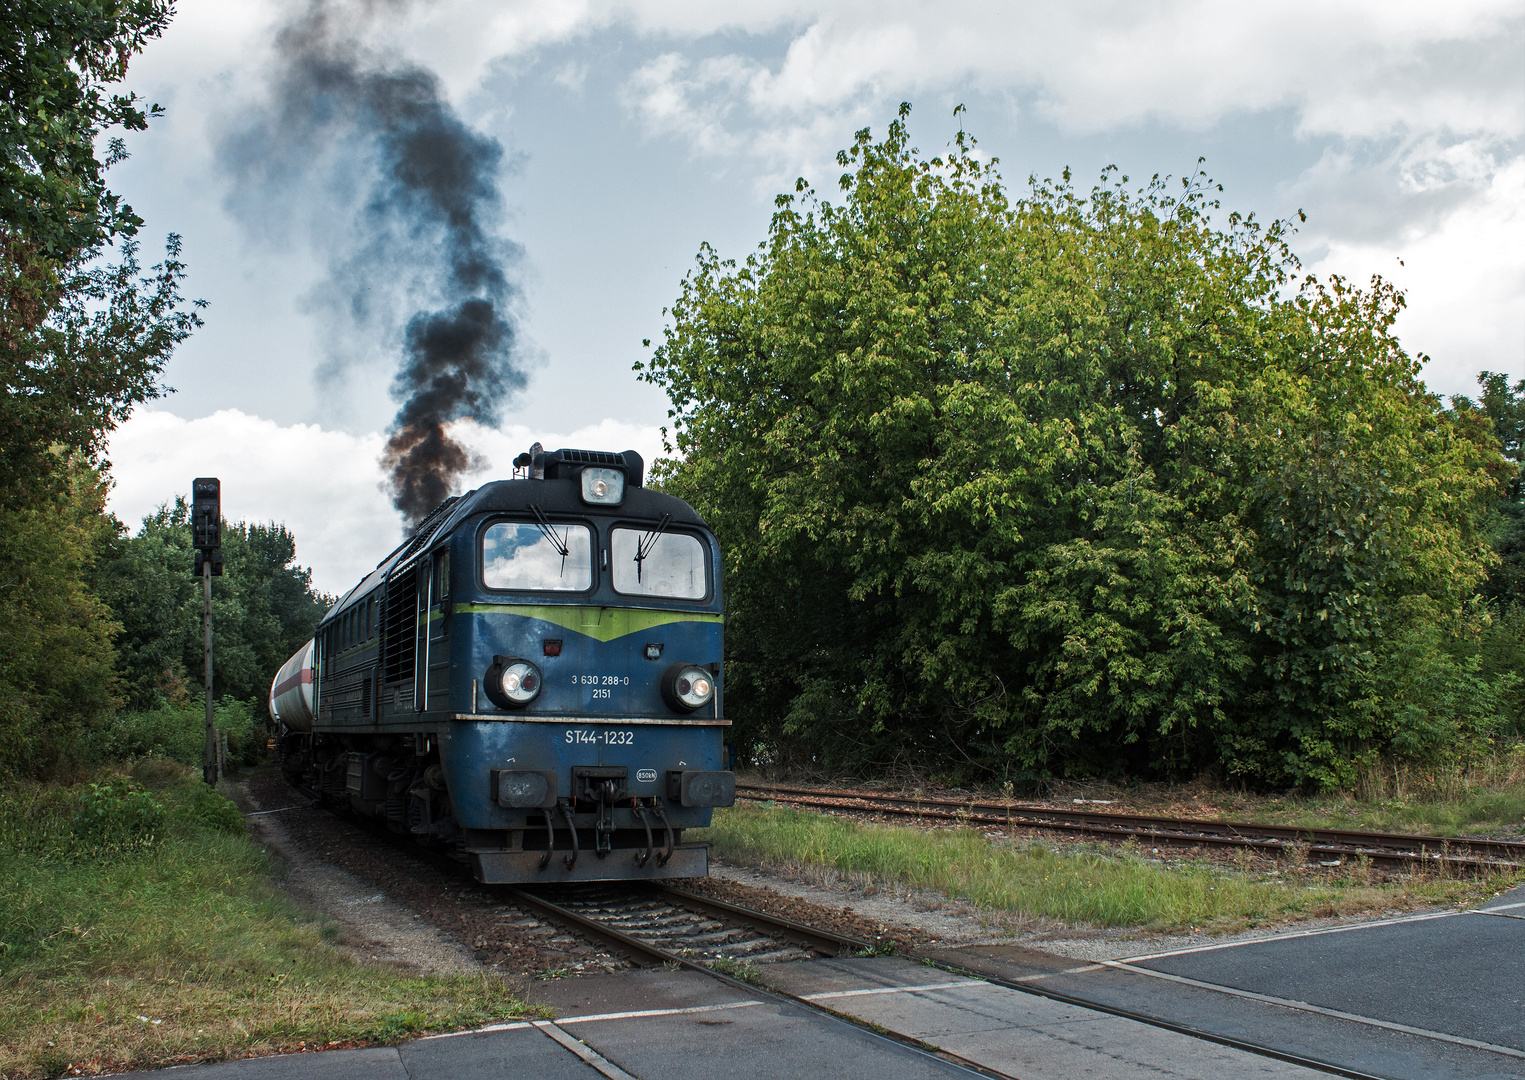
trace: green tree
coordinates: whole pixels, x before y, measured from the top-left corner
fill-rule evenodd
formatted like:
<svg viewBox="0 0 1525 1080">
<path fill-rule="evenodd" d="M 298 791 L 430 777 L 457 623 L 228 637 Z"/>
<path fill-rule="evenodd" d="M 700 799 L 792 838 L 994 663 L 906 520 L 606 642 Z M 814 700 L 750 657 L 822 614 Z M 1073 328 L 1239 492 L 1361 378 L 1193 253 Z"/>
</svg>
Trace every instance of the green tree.
<svg viewBox="0 0 1525 1080">
<path fill-rule="evenodd" d="M 1525 735 L 1525 469 L 1525 379 L 1511 385 L 1504 374 L 1484 371 L 1478 377 L 1480 392 L 1476 401 L 1459 395 L 1452 398 L 1451 416 L 1455 424 L 1481 426 L 1496 440 L 1502 456 L 1515 467 L 1503 497 L 1497 503 L 1490 535 L 1498 559 L 1482 589 L 1492 608 L 1489 623 L 1480 633 L 1478 659 L 1483 679 L 1501 682 L 1511 677 L 1522 680 L 1504 697 L 1504 708 L 1514 735 Z"/>
<path fill-rule="evenodd" d="M 101 502 L 105 437 L 135 404 L 160 394 L 159 375 L 173 348 L 201 323 L 193 304 L 188 308 L 179 291 L 185 272 L 177 236 L 168 237 L 165 259 L 146 271 L 139 264 L 136 234 L 143 222 L 106 184 L 106 171 L 127 156 L 119 132 L 141 130 L 158 110 L 117 89 L 133 57 L 162 32 L 173 12 L 173 0 L 0 0 L 0 302 L 0 574 L 0 730 L 6 740 L 0 771 L 30 773 L 61 767 L 89 752 L 93 734 L 118 704 L 111 613 L 88 588 L 97 553 L 113 529 Z"/>
<path fill-rule="evenodd" d="M 199 580 L 192 576 L 194 555 L 187 502 L 183 497 L 146 518 L 136 536 L 127 536 L 119 525 L 97 567 L 96 587 L 122 627 L 117 643 L 121 674 L 132 708 L 141 710 L 177 704 L 202 681 L 202 594 Z M 214 693 L 262 706 L 277 668 L 307 640 L 334 599 L 312 589 L 310 570 L 295 565 L 295 537 L 281 524 L 223 523 L 224 576 L 213 579 Z"/>
<path fill-rule="evenodd" d="M 1525 603 L 1525 476 L 1517 468 L 1525 461 L 1525 379 L 1510 385 L 1504 374 L 1484 371 L 1477 377 L 1481 392 L 1477 401 L 1459 395 L 1452 398 L 1452 418 L 1459 423 L 1485 421 L 1505 458 L 1516 464 L 1517 469 L 1498 505 L 1498 516 L 1493 529 L 1493 543 L 1500 562 L 1491 571 L 1483 593 L 1502 608 Z"/>
<path fill-rule="evenodd" d="M 1378 692 L 1398 640 L 1416 620 L 1439 626 L 1446 641 L 1468 634 L 1469 604 L 1490 557 L 1481 523 L 1503 480 L 1485 434 L 1447 418 L 1390 332 L 1403 298 L 1379 280 L 1368 291 L 1303 277 L 1287 244 L 1290 225 L 1231 214 L 1217 225 L 1217 189 L 1200 174 L 1174 190 L 1159 177 L 1135 192 L 1116 174 L 1088 193 L 1045 181 L 1015 202 L 963 131 L 945 156 L 926 158 L 910 146 L 904 110 L 880 143 L 864 130 L 840 157 L 842 204 L 821 200 L 805 182 L 778 200 L 767 243 L 738 265 L 705 246 L 672 309 L 665 340 L 638 370 L 669 393 L 678 459 L 661 465 L 660 479 L 715 524 L 729 561 L 728 696 L 742 749 L 853 769 L 902 762 L 1018 774 L 1184 772 L 1215 764 L 1260 782 L 1345 783 L 1371 755 L 1413 743 L 1414 712 Z"/>
<path fill-rule="evenodd" d="M 65 492 L 25 511 L 0 508 L 0 664 L 0 776 L 34 775 L 63 766 L 78 758 L 81 743 L 103 726 L 120 703 L 112 639 L 116 629 L 110 610 L 85 585 L 109 526 L 103 508 L 106 486 L 97 473 L 76 459 Z"/>
<path fill-rule="evenodd" d="M 158 107 L 146 108 L 132 95 L 107 90 L 125 76 L 130 59 L 163 31 L 173 11 L 173 0 L 0 0 L 0 261 L 0 501 L 0 505 L 17 510 L 67 486 L 69 453 L 98 457 L 107 432 L 126 417 L 133 404 L 159 394 L 158 376 L 171 350 L 201 322 L 178 293 L 184 273 L 178 238 L 170 236 L 165 259 L 144 276 L 138 264 L 135 235 L 142 221 L 105 185 L 105 170 L 127 156 L 120 138 L 110 138 L 102 157 L 97 150 L 110 130 L 141 130 Z M 120 242 L 118 263 L 109 266 L 100 261 L 110 244 Z"/>
</svg>

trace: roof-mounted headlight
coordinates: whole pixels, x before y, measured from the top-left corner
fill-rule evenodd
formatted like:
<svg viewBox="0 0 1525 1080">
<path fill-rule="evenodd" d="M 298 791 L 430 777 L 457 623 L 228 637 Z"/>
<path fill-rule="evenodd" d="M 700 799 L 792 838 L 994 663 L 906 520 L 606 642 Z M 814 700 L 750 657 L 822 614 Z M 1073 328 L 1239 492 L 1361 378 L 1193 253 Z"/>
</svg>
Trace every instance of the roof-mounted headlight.
<svg viewBox="0 0 1525 1080">
<path fill-rule="evenodd" d="M 583 502 L 600 505 L 617 505 L 622 502 L 625 480 L 624 473 L 616 469 L 593 467 L 585 467 L 581 473 L 581 490 Z"/>
</svg>

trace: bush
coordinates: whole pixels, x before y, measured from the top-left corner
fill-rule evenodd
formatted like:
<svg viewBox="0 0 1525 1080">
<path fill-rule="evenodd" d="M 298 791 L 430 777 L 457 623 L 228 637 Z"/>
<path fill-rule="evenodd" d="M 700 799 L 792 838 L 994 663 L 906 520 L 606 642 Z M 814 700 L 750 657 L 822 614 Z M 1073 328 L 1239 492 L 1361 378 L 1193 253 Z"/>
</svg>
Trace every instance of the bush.
<svg viewBox="0 0 1525 1080">
<path fill-rule="evenodd" d="M 224 833 L 241 834 L 246 831 L 245 820 L 237 806 L 182 768 L 171 782 L 151 792 L 133 778 L 112 774 L 100 780 L 71 786 L 21 785 L 6 789 L 0 804 L 0 855 L 23 855 L 61 860 L 102 859 L 153 848 L 170 836 L 183 837 L 205 827 Z"/>
<path fill-rule="evenodd" d="M 198 776 L 189 786 L 182 789 L 182 803 L 188 818 L 203 826 L 223 832 L 241 834 L 247 831 L 245 818 L 235 804 L 201 781 Z"/>
<path fill-rule="evenodd" d="M 94 855 L 136 850 L 152 846 L 164 823 L 165 809 L 152 795 L 129 780 L 122 779 L 104 784 L 90 783 L 80 797 L 80 809 L 71 820 L 74 853 Z"/>
<path fill-rule="evenodd" d="M 93 748 L 95 761 L 122 761 L 142 757 L 160 757 L 190 765 L 201 765 L 205 756 L 205 706 L 198 701 L 179 704 L 167 703 L 152 709 L 120 712 L 111 717 L 95 737 Z M 214 708 L 214 722 L 217 728 L 228 732 L 228 750 L 230 763 L 257 764 L 264 752 L 266 727 L 248 703 L 224 697 Z"/>
</svg>

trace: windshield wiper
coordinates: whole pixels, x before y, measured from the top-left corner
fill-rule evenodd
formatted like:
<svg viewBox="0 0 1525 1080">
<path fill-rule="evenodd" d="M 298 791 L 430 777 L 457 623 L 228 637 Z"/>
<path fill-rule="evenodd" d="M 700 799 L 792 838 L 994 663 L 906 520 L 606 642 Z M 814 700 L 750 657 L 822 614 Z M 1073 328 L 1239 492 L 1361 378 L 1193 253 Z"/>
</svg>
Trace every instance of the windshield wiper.
<svg viewBox="0 0 1525 1080">
<path fill-rule="evenodd" d="M 650 554 L 671 519 L 671 514 L 664 514 L 654 529 L 646 533 L 638 541 L 637 550 L 634 560 L 637 566 L 637 580 L 639 584 L 642 579 L 643 562 Z"/>
<path fill-rule="evenodd" d="M 535 523 L 537 527 L 561 557 L 561 568 L 559 576 L 564 576 L 566 559 L 569 555 L 569 547 L 565 539 L 569 534 L 569 526 L 566 534 L 558 536 L 553 527 L 537 504 L 530 504 L 529 508 L 534 514 L 537 519 Z"/>
</svg>

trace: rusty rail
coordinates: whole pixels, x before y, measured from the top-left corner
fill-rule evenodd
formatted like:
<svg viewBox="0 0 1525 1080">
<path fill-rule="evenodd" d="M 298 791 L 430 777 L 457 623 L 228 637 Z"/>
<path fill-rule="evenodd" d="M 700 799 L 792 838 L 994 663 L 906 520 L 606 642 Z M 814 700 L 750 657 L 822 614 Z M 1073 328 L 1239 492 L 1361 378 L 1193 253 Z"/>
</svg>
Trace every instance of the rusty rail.
<svg viewBox="0 0 1525 1080">
<path fill-rule="evenodd" d="M 819 810 L 873 813 L 945 823 L 1043 830 L 1175 848 L 1209 847 L 1247 851 L 1272 857 L 1284 857 L 1302 845 L 1310 862 L 1329 863 L 1369 859 L 1373 864 L 1477 873 L 1516 869 L 1525 864 L 1525 842 L 1354 831 L 1106 812 L 1022 803 L 998 803 L 881 794 L 861 791 L 758 784 L 737 784 L 737 797 L 753 801 L 772 801 Z"/>
</svg>

